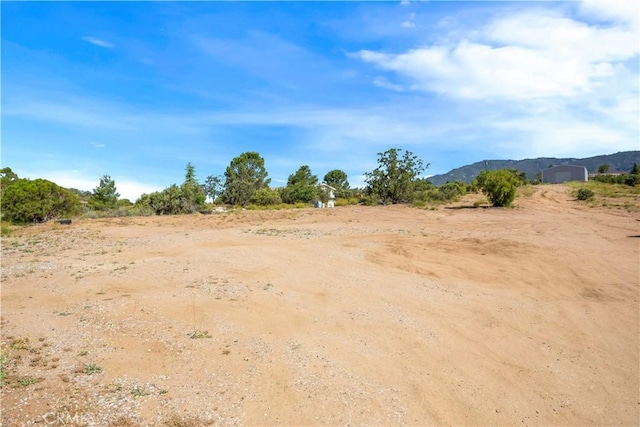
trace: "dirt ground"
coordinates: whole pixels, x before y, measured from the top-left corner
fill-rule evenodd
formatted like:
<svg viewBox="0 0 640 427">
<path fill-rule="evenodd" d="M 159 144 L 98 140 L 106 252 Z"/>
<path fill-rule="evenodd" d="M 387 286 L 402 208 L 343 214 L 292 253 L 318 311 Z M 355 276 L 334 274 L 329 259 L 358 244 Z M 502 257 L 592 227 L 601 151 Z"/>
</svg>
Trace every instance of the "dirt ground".
<svg viewBox="0 0 640 427">
<path fill-rule="evenodd" d="M 2 426 L 39 425 L 153 426 L 250 425 L 636 425 L 640 423 L 639 344 L 640 214 L 595 207 L 574 200 L 563 185 L 537 187 L 531 196 L 518 198 L 514 209 L 472 208 L 470 198 L 454 206 L 426 210 L 402 206 L 234 212 L 203 215 L 77 220 L 70 226 L 47 224 L 30 227 L 2 239 Z"/>
</svg>

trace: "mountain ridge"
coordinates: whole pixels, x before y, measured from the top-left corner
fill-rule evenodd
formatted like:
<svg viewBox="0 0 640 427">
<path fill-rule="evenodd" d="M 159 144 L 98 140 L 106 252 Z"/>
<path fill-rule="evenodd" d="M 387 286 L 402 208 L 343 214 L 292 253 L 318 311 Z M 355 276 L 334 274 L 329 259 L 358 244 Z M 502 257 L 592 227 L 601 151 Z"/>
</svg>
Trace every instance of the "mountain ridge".
<svg viewBox="0 0 640 427">
<path fill-rule="evenodd" d="M 568 165 L 576 165 L 585 166 L 589 174 L 597 173 L 599 166 L 605 164 L 609 165 L 609 173 L 622 172 L 629 172 L 635 163 L 640 164 L 640 150 L 636 151 L 627 151 L 610 154 L 594 156 L 585 158 L 565 158 L 543 157 L 519 160 L 484 160 L 453 169 L 445 174 L 434 175 L 428 178 L 434 185 L 439 186 L 449 182 L 459 180 L 466 183 L 470 182 L 483 170 L 509 169 L 514 168 L 526 173 L 528 179 L 535 179 L 538 173 L 549 166 Z"/>
</svg>

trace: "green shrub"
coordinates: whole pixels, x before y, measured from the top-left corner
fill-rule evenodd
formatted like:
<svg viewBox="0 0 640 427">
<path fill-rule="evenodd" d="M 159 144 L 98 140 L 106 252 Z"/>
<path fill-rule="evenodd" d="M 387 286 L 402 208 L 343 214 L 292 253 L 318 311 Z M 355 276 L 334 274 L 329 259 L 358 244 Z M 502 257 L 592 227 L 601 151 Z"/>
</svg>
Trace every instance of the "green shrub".
<svg viewBox="0 0 640 427">
<path fill-rule="evenodd" d="M 577 195 L 577 199 L 580 200 L 590 200 L 594 198 L 594 192 L 591 190 L 587 188 L 582 188 L 578 190 Z"/>
<path fill-rule="evenodd" d="M 257 190 L 251 200 L 253 204 L 265 206 L 272 205 L 277 205 L 282 203 L 282 199 L 278 190 L 266 188 L 262 188 Z"/>
<path fill-rule="evenodd" d="M 356 197 L 345 198 L 341 198 L 339 197 L 335 199 L 334 205 L 337 207 L 352 205 L 356 205 L 359 203 L 360 199 Z"/>
<path fill-rule="evenodd" d="M 20 179 L 3 189 L 1 199 L 2 219 L 13 223 L 24 224 L 38 222 L 42 222 L 56 218 L 76 215 L 80 210 L 79 198 L 72 192 L 50 181 L 42 179 L 29 180 L 25 179 Z"/>
<path fill-rule="evenodd" d="M 494 207 L 509 207 L 516 197 L 517 187 L 522 184 L 522 180 L 515 174 L 511 170 L 503 170 L 482 171 L 477 178 L 477 183 Z"/>
</svg>

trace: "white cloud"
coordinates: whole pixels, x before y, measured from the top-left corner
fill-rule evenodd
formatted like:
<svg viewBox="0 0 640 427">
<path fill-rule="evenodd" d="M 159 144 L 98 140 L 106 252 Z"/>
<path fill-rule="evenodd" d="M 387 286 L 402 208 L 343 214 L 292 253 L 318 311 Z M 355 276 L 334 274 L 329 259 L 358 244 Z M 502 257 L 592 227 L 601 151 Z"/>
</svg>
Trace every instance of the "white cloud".
<svg viewBox="0 0 640 427">
<path fill-rule="evenodd" d="M 376 86 L 392 90 L 399 92 L 403 92 L 405 89 L 403 86 L 389 82 L 385 77 L 381 77 L 374 78 L 373 82 Z"/>
<path fill-rule="evenodd" d="M 392 71 L 410 80 L 414 89 L 428 91 L 465 99 L 505 98 L 514 100 L 575 96 L 591 92 L 617 77 L 616 66 L 637 56 L 639 49 L 639 34 L 637 26 L 620 25 L 616 26 L 591 25 L 544 10 L 534 9 L 496 18 L 479 31 L 464 34 L 451 43 L 415 48 L 402 53 L 388 53 L 365 50 L 358 52 L 359 58 L 382 69 Z"/>
<path fill-rule="evenodd" d="M 105 148 L 106 146 L 105 144 L 101 143 L 94 142 L 90 142 L 90 145 L 94 147 L 95 148 Z"/>
<path fill-rule="evenodd" d="M 416 24 L 414 22 L 410 21 L 404 21 L 401 25 L 402 28 L 415 28 Z"/>
<path fill-rule="evenodd" d="M 591 17 L 602 20 L 611 20 L 615 22 L 622 22 L 637 26 L 640 15 L 639 13 L 640 5 L 636 0 L 583 0 L 580 5 L 580 9 L 585 16 Z"/>
<path fill-rule="evenodd" d="M 83 40 L 94 45 L 105 48 L 113 48 L 116 46 L 115 45 L 111 43 L 94 37 L 89 36 L 86 36 L 82 37 L 82 41 Z"/>
</svg>

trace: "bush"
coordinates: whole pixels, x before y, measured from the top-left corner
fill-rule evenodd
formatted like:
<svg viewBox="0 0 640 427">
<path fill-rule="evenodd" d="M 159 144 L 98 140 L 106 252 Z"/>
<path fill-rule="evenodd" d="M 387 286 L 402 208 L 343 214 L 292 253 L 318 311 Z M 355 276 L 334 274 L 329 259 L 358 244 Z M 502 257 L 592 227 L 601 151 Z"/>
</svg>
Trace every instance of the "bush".
<svg viewBox="0 0 640 427">
<path fill-rule="evenodd" d="M 56 218 L 72 216 L 80 212 L 80 205 L 78 197 L 69 190 L 65 189 L 50 181 L 42 179 L 31 180 L 25 179 L 20 179 L 3 189 L 1 202 L 2 214 L 2 219 L 14 223 L 23 224 L 47 221 Z"/>
<path fill-rule="evenodd" d="M 340 198 L 340 197 L 335 199 L 334 206 L 338 207 L 352 205 L 356 205 L 359 203 L 360 199 L 356 197 L 344 198 Z"/>
<path fill-rule="evenodd" d="M 582 188 L 578 190 L 577 195 L 577 199 L 580 200 L 589 200 L 594 198 L 594 192 L 591 190 L 587 188 Z"/>
<path fill-rule="evenodd" d="M 631 173 L 630 174 L 610 175 L 597 175 L 590 178 L 590 180 L 610 184 L 624 184 L 630 186 L 637 186 L 640 182 L 640 175 Z"/>
<path fill-rule="evenodd" d="M 482 171 L 477 179 L 477 183 L 494 207 L 506 207 L 510 206 L 516 196 L 517 188 L 523 181 L 511 171 L 502 169 L 504 170 Z"/>
<path fill-rule="evenodd" d="M 251 200 L 253 204 L 265 206 L 272 205 L 277 205 L 282 203 L 282 199 L 278 190 L 266 188 L 262 188 L 257 190 Z"/>
</svg>

